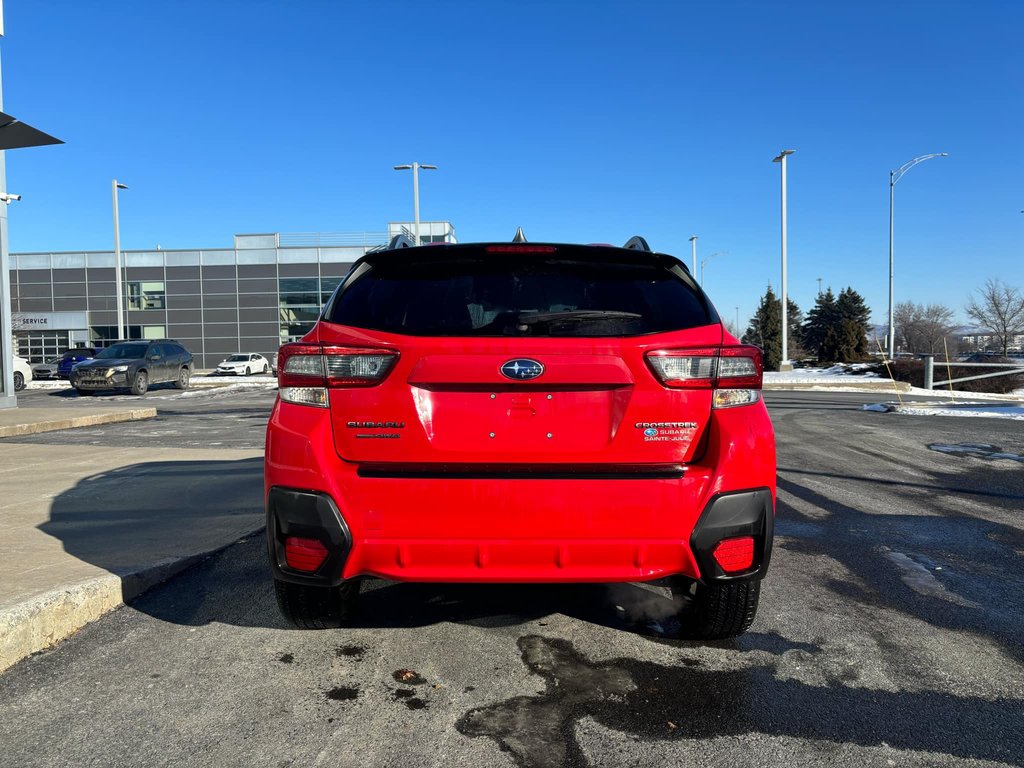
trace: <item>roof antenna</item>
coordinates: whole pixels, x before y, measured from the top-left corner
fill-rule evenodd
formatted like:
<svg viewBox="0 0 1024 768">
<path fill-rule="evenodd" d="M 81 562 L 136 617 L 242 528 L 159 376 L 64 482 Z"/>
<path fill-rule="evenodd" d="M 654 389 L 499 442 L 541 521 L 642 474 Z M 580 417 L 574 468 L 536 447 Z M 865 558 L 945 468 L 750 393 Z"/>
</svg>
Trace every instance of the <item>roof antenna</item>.
<svg viewBox="0 0 1024 768">
<path fill-rule="evenodd" d="M 518 227 L 515 235 L 512 241 L 514 243 L 526 243 L 527 241 L 525 236 L 521 227 Z"/>
</svg>

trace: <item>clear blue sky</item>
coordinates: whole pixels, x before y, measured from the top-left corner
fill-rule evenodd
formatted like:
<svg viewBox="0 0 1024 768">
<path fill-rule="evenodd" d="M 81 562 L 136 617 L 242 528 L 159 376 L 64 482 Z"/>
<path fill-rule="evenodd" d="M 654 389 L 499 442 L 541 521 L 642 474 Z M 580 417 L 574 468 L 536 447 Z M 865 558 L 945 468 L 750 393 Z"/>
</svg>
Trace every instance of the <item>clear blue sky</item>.
<svg viewBox="0 0 1024 768">
<path fill-rule="evenodd" d="M 417 160 L 442 168 L 421 176 L 422 218 L 452 220 L 462 241 L 510 238 L 520 224 L 531 240 L 620 243 L 639 232 L 657 249 L 689 257 L 689 235 L 698 234 L 699 256 L 726 251 L 708 264 L 706 286 L 725 318 L 748 317 L 767 284 L 779 285 L 779 166 L 770 161 L 784 147 L 798 150 L 789 163 L 790 294 L 806 312 L 813 303 L 819 277 L 836 289 L 851 285 L 865 295 L 876 322 L 885 322 L 887 294 L 888 171 L 919 154 L 950 152 L 915 168 L 897 187 L 896 254 L 897 298 L 962 306 L 969 292 L 991 276 L 1024 287 L 1024 5 L 1018 2 L 681 3 L 421 2 L 55 2 L 7 0 L 2 54 L 5 111 L 66 140 L 65 146 L 8 152 L 8 186 L 25 199 L 9 208 L 12 251 L 111 249 L 110 178 L 117 177 L 132 186 L 121 198 L 123 248 L 228 247 L 235 232 L 382 230 L 388 220 L 411 219 L 411 179 L 390 166 Z"/>
</svg>

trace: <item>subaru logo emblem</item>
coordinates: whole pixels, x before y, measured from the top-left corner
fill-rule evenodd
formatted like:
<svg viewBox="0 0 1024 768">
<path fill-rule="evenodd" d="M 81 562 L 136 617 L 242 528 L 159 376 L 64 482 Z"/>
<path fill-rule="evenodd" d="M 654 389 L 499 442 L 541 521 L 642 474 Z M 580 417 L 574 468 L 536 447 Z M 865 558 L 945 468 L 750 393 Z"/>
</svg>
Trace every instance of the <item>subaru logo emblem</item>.
<svg viewBox="0 0 1024 768">
<path fill-rule="evenodd" d="M 540 363 L 534 360 L 526 359 L 514 359 L 503 364 L 500 369 L 501 374 L 508 378 L 516 380 L 528 380 L 538 378 L 544 371 L 544 366 Z"/>
<path fill-rule="evenodd" d="M 644 430 L 644 435 L 647 437 L 653 437 L 658 435 L 658 430 L 654 428 L 648 428 Z"/>
</svg>

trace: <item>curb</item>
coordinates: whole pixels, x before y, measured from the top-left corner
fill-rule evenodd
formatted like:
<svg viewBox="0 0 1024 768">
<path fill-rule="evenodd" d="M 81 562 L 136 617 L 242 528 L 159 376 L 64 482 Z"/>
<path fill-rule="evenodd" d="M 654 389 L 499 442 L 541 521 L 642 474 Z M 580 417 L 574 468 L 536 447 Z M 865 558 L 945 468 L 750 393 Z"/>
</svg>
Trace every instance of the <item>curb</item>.
<svg viewBox="0 0 1024 768">
<path fill-rule="evenodd" d="M 157 413 L 156 408 L 149 407 L 78 416 L 35 422 L 0 426 L 0 438 L 14 437 L 73 428 L 128 421 L 143 420 L 156 417 Z"/>
<path fill-rule="evenodd" d="M 809 391 L 833 389 L 838 389 L 847 391 L 860 390 L 872 392 L 881 391 L 908 393 L 912 389 L 910 384 L 906 382 L 893 382 L 889 380 L 863 380 L 857 381 L 827 382 L 823 381 L 793 382 L 764 382 L 762 388 L 766 391 Z"/>
<path fill-rule="evenodd" d="M 261 531 L 261 527 L 230 542 L 193 555 L 160 561 L 152 566 L 121 575 L 107 574 L 72 585 L 51 590 L 0 612 L 0 673 L 27 657 L 66 639 L 88 624 L 214 555 Z"/>
</svg>

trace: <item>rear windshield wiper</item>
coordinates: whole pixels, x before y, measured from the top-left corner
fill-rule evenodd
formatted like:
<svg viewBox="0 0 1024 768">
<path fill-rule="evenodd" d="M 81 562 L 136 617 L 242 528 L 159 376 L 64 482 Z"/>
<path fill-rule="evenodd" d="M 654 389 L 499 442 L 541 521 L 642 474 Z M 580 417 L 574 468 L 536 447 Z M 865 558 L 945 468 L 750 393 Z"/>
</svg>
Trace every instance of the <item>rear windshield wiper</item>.
<svg viewBox="0 0 1024 768">
<path fill-rule="evenodd" d="M 517 318 L 517 324 L 527 326 L 545 322 L 606 319 L 639 319 L 643 316 L 637 313 L 613 310 L 568 310 L 564 311 L 538 312 L 521 312 Z"/>
</svg>

